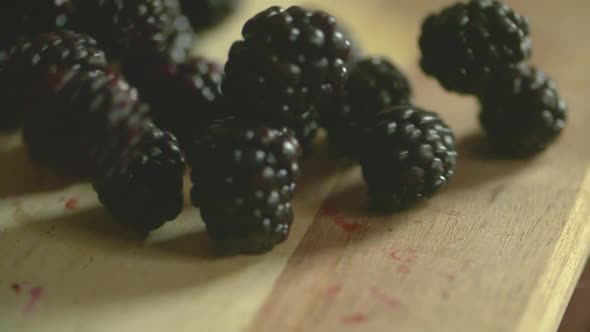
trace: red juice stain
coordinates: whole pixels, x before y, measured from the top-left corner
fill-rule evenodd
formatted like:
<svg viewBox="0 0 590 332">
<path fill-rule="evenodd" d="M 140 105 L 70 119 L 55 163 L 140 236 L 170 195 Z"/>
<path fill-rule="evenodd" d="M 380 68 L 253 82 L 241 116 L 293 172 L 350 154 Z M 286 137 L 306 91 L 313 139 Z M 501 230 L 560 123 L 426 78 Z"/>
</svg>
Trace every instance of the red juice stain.
<svg viewBox="0 0 590 332">
<path fill-rule="evenodd" d="M 342 230 L 348 233 L 353 233 L 359 231 L 363 226 L 363 225 L 359 223 L 351 222 L 348 218 L 340 216 L 338 216 L 334 218 L 334 223 L 342 228 Z"/>
<path fill-rule="evenodd" d="M 326 216 L 331 217 L 335 217 L 339 214 L 338 210 L 335 209 L 330 207 L 325 207 L 323 210 L 323 214 Z"/>
<path fill-rule="evenodd" d="M 417 257 L 416 251 L 414 250 L 410 250 L 407 252 L 402 252 L 397 250 L 393 250 L 389 255 L 392 259 L 403 262 L 410 263 L 414 262 Z"/>
<path fill-rule="evenodd" d="M 457 277 L 453 274 L 448 274 L 447 277 L 450 281 L 454 281 L 456 278 Z"/>
<path fill-rule="evenodd" d="M 372 295 L 389 307 L 393 309 L 394 308 L 398 308 L 402 305 L 401 304 L 398 300 L 384 293 L 376 287 L 372 287 L 371 290 Z"/>
<path fill-rule="evenodd" d="M 355 324 L 362 323 L 366 321 L 367 321 L 367 316 L 361 313 L 355 313 L 357 314 L 346 315 L 341 317 L 343 323 L 348 324 Z"/>
<path fill-rule="evenodd" d="M 402 258 L 399 254 L 398 251 L 392 251 L 389 256 L 393 259 L 396 260 L 402 260 Z"/>
<path fill-rule="evenodd" d="M 16 283 L 14 283 L 11 285 L 11 289 L 14 290 L 12 291 L 18 294 L 19 292 L 20 294 L 21 289 L 22 289 L 20 284 Z"/>
<path fill-rule="evenodd" d="M 29 296 L 30 294 L 29 300 L 26 305 L 24 309 L 25 313 L 30 313 L 35 307 L 38 302 L 42 297 L 44 291 L 42 287 L 34 287 L 30 289 Z"/>
<path fill-rule="evenodd" d="M 403 274 L 407 274 L 411 271 L 410 270 L 409 266 L 405 265 L 400 265 L 397 270 L 399 273 Z"/>
<path fill-rule="evenodd" d="M 69 210 L 74 210 L 78 208 L 79 206 L 79 202 L 77 198 L 70 198 L 70 199 L 66 201 L 65 206 L 66 209 Z"/>
<path fill-rule="evenodd" d="M 343 230 L 348 233 L 353 233 L 358 231 L 362 226 L 361 224 L 342 224 L 340 225 Z"/>
<path fill-rule="evenodd" d="M 340 293 L 342 289 L 342 286 L 340 285 L 333 285 L 326 289 L 326 294 L 330 296 L 334 296 Z"/>
</svg>

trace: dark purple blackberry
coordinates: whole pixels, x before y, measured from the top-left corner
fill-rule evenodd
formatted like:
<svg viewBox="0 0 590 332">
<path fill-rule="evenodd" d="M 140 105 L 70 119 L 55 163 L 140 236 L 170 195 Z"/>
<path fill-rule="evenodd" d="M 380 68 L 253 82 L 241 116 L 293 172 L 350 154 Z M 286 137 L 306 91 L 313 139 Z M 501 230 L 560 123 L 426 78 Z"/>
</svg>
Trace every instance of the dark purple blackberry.
<svg viewBox="0 0 590 332">
<path fill-rule="evenodd" d="M 12 71 L 16 71 L 22 80 L 29 80 L 34 79 L 33 75 L 37 75 L 42 74 L 51 67 L 70 65 L 80 65 L 87 68 L 95 68 L 102 69 L 107 67 L 106 57 L 103 51 L 99 49 L 95 40 L 87 35 L 67 30 L 58 31 L 40 34 L 33 37 L 23 40 L 11 49 L 7 61 L 7 65 Z"/>
<path fill-rule="evenodd" d="M 176 17 L 173 24 L 174 28 L 174 32 L 169 39 L 167 45 L 164 49 L 155 49 L 149 52 L 137 53 L 121 59 L 121 66 L 124 74 L 131 84 L 137 87 L 142 95 L 146 96 L 143 87 L 156 85 L 159 77 L 154 76 L 166 68 L 172 68 L 189 60 L 189 53 L 194 44 L 195 38 L 195 34 L 186 17 L 182 15 Z"/>
<path fill-rule="evenodd" d="M 104 53 L 98 49 L 95 40 L 85 35 L 66 30 L 41 34 L 29 39 L 24 39 L 12 48 L 9 55 L 0 67 L 0 90 L 2 94 L 0 100 L 1 118 L 3 123 L 0 127 L 7 130 L 17 128 L 20 124 L 25 101 L 29 98 L 28 94 L 31 90 L 33 83 L 52 68 L 61 66 L 78 65 L 85 68 L 106 68 L 107 64 Z"/>
<path fill-rule="evenodd" d="M 14 106 L 11 100 L 12 96 L 8 92 L 12 90 L 12 85 L 11 81 L 5 78 L 6 65 L 6 61 L 0 60 L 0 133 L 12 131 L 18 129 L 21 123 L 22 114 L 21 110 Z"/>
<path fill-rule="evenodd" d="M 179 33 L 185 33 L 190 30 L 187 19 L 182 16 L 178 0 L 85 0 L 78 2 L 76 9 L 76 25 L 79 30 L 89 34 L 98 40 L 99 44 L 106 52 L 109 58 L 122 60 L 150 58 L 164 54 L 169 54 L 176 49 L 170 47 Z"/>
<path fill-rule="evenodd" d="M 278 7 L 272 7 L 258 14 L 246 23 L 242 32 L 244 39 L 233 44 L 229 53 L 229 58 L 225 68 L 225 76 L 222 86 L 223 95 L 234 104 L 238 117 L 279 127 L 286 126 L 294 130 L 300 142 L 304 147 L 309 145 L 315 133 L 318 103 L 321 98 L 331 94 L 344 83 L 346 75 L 345 63 L 350 54 L 350 44 L 337 28 L 335 19 L 327 13 L 320 11 L 311 12 L 296 6 L 285 9 Z"/>
<path fill-rule="evenodd" d="M 528 20 L 501 2 L 494 0 L 472 0 L 466 3 L 459 3 L 444 9 L 441 13 L 430 15 L 424 22 L 422 28 L 422 34 L 419 42 L 422 53 L 421 66 L 425 73 L 438 79 L 445 89 L 457 92 L 477 95 L 485 88 L 493 73 L 515 65 L 529 58 L 531 54 L 531 42 Z"/>
<path fill-rule="evenodd" d="M 198 31 L 213 27 L 232 13 L 239 4 L 239 0 L 179 0 L 184 13 L 189 19 L 194 29 Z"/>
<path fill-rule="evenodd" d="M 150 104 L 154 120 L 159 127 L 173 133 L 183 145 L 208 127 L 213 121 L 227 116 L 224 112 L 225 108 L 220 105 L 221 94 L 220 87 L 222 76 L 222 69 L 219 65 L 201 58 L 195 58 L 180 64 L 167 64 L 144 70 L 145 78 L 138 87 L 144 100 Z"/>
<path fill-rule="evenodd" d="M 123 223 L 142 230 L 153 230 L 174 219 L 181 213 L 183 206 L 183 179 L 185 168 L 185 161 L 175 137 L 171 134 L 152 127 L 151 135 L 146 139 L 127 167 L 115 167 L 115 171 L 107 177 L 94 181 L 93 185 L 101 202 L 112 215 Z"/>
<path fill-rule="evenodd" d="M 72 1 L 68 0 L 3 0 L 0 4 L 0 50 L 6 50 L 16 43 L 21 36 L 33 36 L 37 34 L 63 29 L 68 27 L 70 23 L 73 9 Z"/>
<path fill-rule="evenodd" d="M 196 140 L 187 153 L 192 167 L 192 178 L 194 185 L 192 192 L 193 203 L 200 208 L 201 214 L 211 238 L 227 251 L 254 254 L 267 251 L 287 238 L 293 219 L 291 202 L 299 169 L 298 162 L 301 150 L 298 142 L 288 129 L 272 129 L 264 126 L 244 124 L 234 120 L 219 121 L 211 126 L 207 134 Z"/>
<path fill-rule="evenodd" d="M 349 76 L 343 89 L 337 92 L 336 97 L 328 99 L 321 111 L 322 123 L 328 132 L 331 145 L 338 151 L 355 158 L 359 157 L 359 152 L 363 149 L 362 136 L 366 128 L 371 125 L 378 113 L 387 108 L 394 106 L 410 104 L 412 92 L 409 80 L 400 70 L 387 59 L 379 57 L 371 57 L 360 60 L 352 66 Z"/>
<path fill-rule="evenodd" d="M 501 155 L 515 157 L 523 157 L 530 156 L 544 150 L 556 139 L 566 126 L 566 104 L 559 96 L 554 82 L 541 71 L 522 64 L 515 68 L 498 73 L 489 91 L 480 96 L 481 108 L 480 119 L 483 127 Z"/>
<path fill-rule="evenodd" d="M 400 106 L 389 109 L 378 116 L 376 123 L 371 129 L 366 140 L 366 145 L 361 158 L 362 171 L 369 188 L 371 207 L 376 210 L 392 212 L 404 209 L 424 198 L 432 196 L 442 189 L 454 175 L 457 155 L 455 148 L 454 134 L 436 113 L 429 112 L 413 106 Z"/>
<path fill-rule="evenodd" d="M 100 70 L 81 69 L 77 66 L 58 68 L 46 74 L 45 78 L 36 82 L 25 108 L 24 131 L 24 140 L 32 159 L 65 172 L 82 177 L 101 177 L 108 173 L 114 165 L 125 165 L 149 131 L 149 109 L 138 100 L 136 90 L 132 88 L 119 76 Z"/>
</svg>

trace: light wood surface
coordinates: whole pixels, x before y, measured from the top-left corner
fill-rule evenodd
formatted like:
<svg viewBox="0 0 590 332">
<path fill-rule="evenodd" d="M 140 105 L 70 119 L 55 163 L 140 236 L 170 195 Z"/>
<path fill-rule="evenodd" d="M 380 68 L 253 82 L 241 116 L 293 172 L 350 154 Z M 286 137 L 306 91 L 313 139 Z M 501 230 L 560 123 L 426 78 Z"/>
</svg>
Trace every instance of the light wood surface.
<svg viewBox="0 0 590 332">
<path fill-rule="evenodd" d="M 351 27 L 367 53 L 391 56 L 412 78 L 418 104 L 441 113 L 457 133 L 461 155 L 456 177 L 446 192 L 410 211 L 394 215 L 367 214 L 364 189 L 358 168 L 332 155 L 320 142 L 317 153 L 303 163 L 304 173 L 295 203 L 296 223 L 288 241 L 269 254 L 257 257 L 215 257 L 196 209 L 188 206 L 178 220 L 144 238 L 119 226 L 101 209 L 89 184 L 74 184 L 30 162 L 16 137 L 3 138 L 0 154 L 0 332 L 126 332 L 405 331 L 490 331 L 543 332 L 556 331 L 590 249 L 590 182 L 588 141 L 590 120 L 589 71 L 590 45 L 586 41 L 590 3 L 584 0 L 552 1 L 509 1 L 531 19 L 535 49 L 533 62 L 552 75 L 570 106 L 571 118 L 566 133 L 548 152 L 528 161 L 494 160 L 482 147 L 483 140 L 476 119 L 475 100 L 446 93 L 434 81 L 422 75 L 418 67 L 417 34 L 421 18 L 451 1 L 371 0 L 315 1 L 306 3 L 327 9 Z M 274 3 L 267 0 L 245 1 L 241 12 L 219 29 L 202 38 L 195 52 L 223 61 L 231 41 L 237 38 L 244 19 Z M 280 5 L 295 3 L 281 0 Z"/>
</svg>

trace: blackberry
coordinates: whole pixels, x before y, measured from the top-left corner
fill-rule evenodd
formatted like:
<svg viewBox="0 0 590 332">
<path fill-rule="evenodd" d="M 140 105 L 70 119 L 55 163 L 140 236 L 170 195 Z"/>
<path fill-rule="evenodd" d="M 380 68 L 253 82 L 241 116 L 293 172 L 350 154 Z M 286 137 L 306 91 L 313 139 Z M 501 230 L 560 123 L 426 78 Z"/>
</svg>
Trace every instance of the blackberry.
<svg viewBox="0 0 590 332">
<path fill-rule="evenodd" d="M 145 139 L 137 155 L 133 157 L 128 166 L 124 167 L 119 166 L 110 176 L 94 181 L 93 186 L 101 202 L 114 217 L 124 223 L 140 229 L 149 231 L 158 228 L 168 221 L 175 219 L 183 209 L 183 179 L 185 168 L 185 162 L 175 137 L 169 133 L 152 127 L 149 137 Z"/>
<path fill-rule="evenodd" d="M 0 4 L 0 51 L 9 49 L 12 45 L 16 43 L 21 36 L 32 36 L 38 34 L 66 28 L 70 26 L 73 9 L 72 1 L 68 0 L 63 0 L 59 1 L 53 0 L 3 0 Z"/>
<path fill-rule="evenodd" d="M 110 59 L 140 59 L 147 56 L 151 58 L 155 54 L 165 54 L 171 50 L 170 45 L 178 32 L 179 24 L 183 29 L 187 29 L 185 22 L 182 17 L 178 0 L 86 0 L 78 2 L 76 9 L 77 18 L 76 25 L 79 30 L 89 34 L 98 40 L 100 46 L 106 51 Z"/>
<path fill-rule="evenodd" d="M 184 13 L 189 19 L 194 29 L 200 31 L 212 27 L 220 22 L 228 16 L 235 10 L 239 3 L 239 0 L 179 0 Z"/>
<path fill-rule="evenodd" d="M 97 43 L 94 39 L 86 35 L 67 30 L 58 31 L 40 34 L 28 39 L 23 40 L 10 50 L 9 56 L 7 62 L 7 67 L 12 70 L 17 72 L 21 79 L 26 80 L 34 79 L 33 75 L 38 75 L 43 73 L 53 66 L 78 65 L 89 68 L 106 68 L 107 64 L 104 52 L 98 48 Z"/>
<path fill-rule="evenodd" d="M 494 80 L 491 89 L 480 97 L 481 108 L 480 119 L 483 127 L 500 153 L 507 156 L 518 157 L 524 157 L 532 155 L 546 149 L 559 135 L 566 125 L 566 104 L 559 96 L 554 82 L 538 69 L 523 65 L 500 73 Z"/>
<path fill-rule="evenodd" d="M 0 108 L 2 112 L 2 129 L 15 129 L 20 125 L 24 104 L 32 87 L 33 82 L 39 79 L 53 67 L 62 66 L 77 65 L 87 68 L 106 68 L 107 64 L 104 53 L 98 48 L 95 40 L 85 35 L 66 30 L 41 34 L 29 39 L 24 39 L 10 50 L 10 54 L 0 67 L 0 90 L 4 94 L 0 101 Z"/>
<path fill-rule="evenodd" d="M 155 49 L 149 52 L 145 52 L 141 54 L 134 54 L 121 59 L 121 65 L 123 73 L 130 83 L 137 87 L 142 95 L 146 96 L 143 87 L 157 84 L 158 77 L 153 75 L 159 74 L 162 68 L 173 67 L 189 60 L 189 53 L 195 41 L 195 34 L 186 17 L 182 15 L 175 17 L 173 23 L 173 32 L 168 41 L 164 49 Z"/>
<path fill-rule="evenodd" d="M 206 135 L 195 141 L 187 154 L 192 165 L 192 178 L 194 185 L 192 192 L 193 203 L 200 207 L 201 215 L 207 226 L 208 233 L 215 242 L 228 251 L 250 254 L 262 253 L 285 240 L 288 235 L 293 219 L 291 203 L 295 186 L 296 177 L 299 171 L 298 160 L 301 150 L 298 142 L 288 129 L 273 129 L 265 126 L 245 124 L 232 119 L 214 123 Z"/>
<path fill-rule="evenodd" d="M 454 175 L 457 155 L 455 148 L 454 134 L 436 113 L 429 112 L 413 106 L 399 106 L 387 110 L 379 115 L 366 140 L 366 148 L 361 158 L 362 171 L 369 188 L 371 207 L 376 210 L 392 212 L 406 208 L 424 198 L 432 196 L 442 189 Z"/>
<path fill-rule="evenodd" d="M 445 89 L 461 93 L 478 94 L 485 88 L 493 72 L 513 66 L 529 58 L 531 54 L 531 41 L 528 20 L 514 11 L 502 2 L 494 0 L 472 0 L 466 3 L 458 3 L 426 18 L 422 27 L 422 34 L 419 42 L 422 53 L 421 66 L 425 73 L 438 79 Z"/>
<path fill-rule="evenodd" d="M 315 134 L 317 126 L 317 109 L 320 99 L 330 95 L 343 84 L 346 76 L 345 64 L 350 54 L 350 44 L 337 28 L 335 19 L 327 13 L 320 11 L 311 12 L 296 6 L 285 9 L 275 6 L 261 12 L 246 23 L 242 32 L 244 39 L 233 44 L 230 50 L 222 88 L 225 97 L 233 102 L 240 111 L 235 116 L 252 121 L 256 121 L 277 127 L 286 126 L 294 130 L 300 143 L 305 147 L 309 146 Z"/>
<path fill-rule="evenodd" d="M 9 80 L 5 78 L 6 65 L 6 61 L 0 60 L 0 90 L 2 93 L 0 96 L 0 133 L 7 132 L 15 130 L 20 126 L 21 120 L 21 113 L 13 103 L 9 100 L 13 97 L 7 92 L 11 91 L 12 84 Z"/>
<path fill-rule="evenodd" d="M 125 165 L 143 139 L 148 134 L 149 116 L 149 109 L 138 100 L 136 90 L 132 88 L 120 76 L 100 70 L 90 69 L 83 69 L 78 66 L 59 67 L 47 73 L 45 77 L 37 82 L 25 107 L 24 137 L 31 159 L 79 177 L 94 177 L 99 178 L 107 174 L 113 165 L 120 164 Z"/>
<path fill-rule="evenodd" d="M 328 132 L 331 145 L 338 151 L 357 159 L 363 147 L 362 140 L 363 133 L 379 112 L 389 107 L 401 105 L 410 104 L 412 92 L 409 80 L 400 70 L 387 59 L 380 57 L 368 57 L 360 60 L 353 66 L 344 88 L 336 93 L 336 97 L 328 99 L 321 112 L 322 123 Z"/>
<path fill-rule="evenodd" d="M 214 120 L 226 117 L 224 113 L 225 107 L 220 107 L 221 95 L 220 86 L 222 78 L 222 67 L 217 64 L 201 58 L 194 58 L 180 64 L 168 63 L 144 70 L 144 78 L 138 86 L 140 93 L 151 106 L 153 119 L 160 128 L 170 131 L 178 138 L 182 145 L 196 136 L 207 128 Z"/>
</svg>

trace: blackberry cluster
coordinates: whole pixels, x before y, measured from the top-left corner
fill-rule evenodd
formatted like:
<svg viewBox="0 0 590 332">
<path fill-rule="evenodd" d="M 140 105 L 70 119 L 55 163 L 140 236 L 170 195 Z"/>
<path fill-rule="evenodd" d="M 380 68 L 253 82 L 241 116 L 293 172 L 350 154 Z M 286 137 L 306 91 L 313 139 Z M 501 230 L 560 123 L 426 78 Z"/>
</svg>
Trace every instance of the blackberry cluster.
<svg viewBox="0 0 590 332">
<path fill-rule="evenodd" d="M 298 161 L 301 151 L 299 143 L 288 129 L 275 129 L 258 125 L 250 125 L 231 119 L 214 123 L 207 134 L 195 142 L 186 154 L 192 164 L 192 178 L 194 185 L 192 192 L 193 203 L 200 207 L 201 215 L 207 226 L 208 233 L 214 241 L 229 251 L 250 254 L 262 253 L 285 240 L 288 235 L 293 219 L 291 203 L 295 186 L 295 181 L 299 170 Z"/>
<path fill-rule="evenodd" d="M 152 114 L 156 123 L 159 127 L 172 133 L 178 138 L 182 145 L 196 136 L 203 131 L 215 120 L 226 117 L 226 108 L 221 105 L 222 101 L 220 87 L 223 73 L 221 66 L 202 58 L 194 58 L 180 64 L 174 64 L 170 63 L 152 68 L 147 75 L 152 77 L 152 79 L 143 80 L 143 84 L 138 86 L 145 101 L 149 103 L 152 108 Z"/>
<path fill-rule="evenodd" d="M 187 18 L 182 14 L 178 0 L 85 0 L 78 3 L 76 9 L 76 26 L 79 30 L 89 34 L 98 40 L 99 44 L 111 59 L 117 59 L 125 63 L 139 63 L 143 64 L 172 59 L 183 61 L 192 42 L 193 33 Z"/>
<path fill-rule="evenodd" d="M 368 184 L 371 207 L 376 210 L 391 212 L 407 208 L 425 197 L 429 197 L 440 191 L 454 175 L 457 155 L 455 147 L 455 140 L 452 132 L 436 113 L 429 112 L 413 106 L 398 106 L 387 110 L 379 114 L 366 139 L 366 148 L 361 157 L 363 175 Z"/>
<path fill-rule="evenodd" d="M 494 0 L 472 0 L 466 3 L 459 3 L 444 9 L 439 13 L 431 15 L 424 21 L 419 42 L 422 53 L 421 66 L 425 73 L 434 77 L 448 90 L 468 94 L 478 94 L 485 88 L 494 72 L 513 66 L 529 58 L 531 54 L 531 43 L 529 25 L 527 19 L 523 17 L 501 2 Z"/>
<path fill-rule="evenodd" d="M 115 167 L 115 171 L 108 176 L 94 181 L 93 185 L 101 202 L 115 218 L 126 224 L 142 230 L 151 231 L 176 218 L 183 209 L 183 179 L 185 168 L 185 162 L 177 141 L 173 135 L 152 127 L 150 133 L 128 165 Z"/>
<path fill-rule="evenodd" d="M 103 69 L 107 67 L 105 55 L 98 47 L 95 40 L 85 35 L 66 30 L 56 31 L 57 32 L 44 33 L 28 39 L 24 39 L 12 48 L 8 57 L 4 61 L 0 61 L 0 90 L 4 94 L 0 101 L 0 108 L 3 112 L 0 116 L 1 129 L 6 130 L 16 129 L 20 124 L 22 117 L 24 105 L 29 96 L 27 94 L 31 91 L 33 83 L 43 78 L 47 72 L 60 66 L 71 66 L 75 65 L 85 68 Z"/>
<path fill-rule="evenodd" d="M 30 37 L 40 33 L 48 32 L 61 29 L 68 28 L 71 23 L 73 12 L 73 2 L 69 0 L 56 1 L 24 0 L 3 0 L 0 4 L 0 53 L 7 54 L 7 50 L 18 41 L 21 36 Z"/>
<path fill-rule="evenodd" d="M 179 0 L 183 11 L 190 21 L 194 29 L 198 31 L 209 28 L 220 22 L 228 16 L 235 10 L 239 3 L 239 0 Z"/>
<path fill-rule="evenodd" d="M 388 107 L 410 104 L 412 92 L 410 84 L 406 76 L 394 65 L 387 59 L 379 57 L 368 57 L 360 60 L 354 64 L 343 89 L 338 90 L 335 97 L 329 98 L 321 113 L 322 123 L 328 131 L 330 143 L 337 151 L 357 159 L 363 147 L 363 134 L 367 127 L 372 124 L 377 114 Z"/>
<path fill-rule="evenodd" d="M 480 120 L 484 129 L 500 154 L 515 157 L 528 157 L 543 150 L 556 139 L 565 126 L 566 114 L 566 105 L 559 97 L 553 82 L 540 71 L 525 64 L 524 61 L 530 58 L 532 51 L 528 20 L 497 0 L 472 0 L 467 3 L 460 3 L 445 9 L 439 14 L 429 16 L 423 24 L 420 45 L 422 52 L 421 66 L 426 73 L 437 78 L 447 90 L 476 95 L 479 99 L 481 106 Z"/>
<path fill-rule="evenodd" d="M 501 154 L 513 157 L 526 157 L 542 151 L 557 138 L 564 128 L 566 123 L 566 104 L 559 96 L 554 82 L 541 71 L 526 65 L 522 65 L 500 73 L 493 81 L 492 87 L 480 97 L 481 108 L 480 119 L 483 127 Z"/>
<path fill-rule="evenodd" d="M 266 123 L 272 126 L 286 126 L 294 130 L 303 147 L 309 146 L 316 132 L 318 115 L 317 110 L 320 99 L 331 94 L 343 84 L 347 73 L 345 65 L 350 53 L 350 44 L 338 29 L 334 18 L 325 12 L 319 11 L 312 12 L 296 6 L 285 9 L 275 6 L 261 12 L 246 23 L 242 32 L 244 40 L 235 42 L 230 49 L 228 62 L 225 67 L 225 76 L 222 86 L 223 94 L 241 111 L 235 116 L 252 121 Z"/>
<path fill-rule="evenodd" d="M 149 132 L 148 108 L 138 100 L 137 92 L 126 83 L 120 76 L 101 70 L 80 68 L 76 65 L 55 68 L 45 75 L 44 79 L 37 81 L 32 90 L 31 97 L 25 105 L 24 139 L 33 160 L 77 176 L 86 177 L 101 177 L 109 172 L 114 164 L 126 165 L 140 143 Z"/>
</svg>

